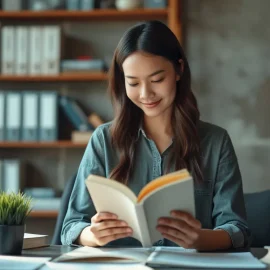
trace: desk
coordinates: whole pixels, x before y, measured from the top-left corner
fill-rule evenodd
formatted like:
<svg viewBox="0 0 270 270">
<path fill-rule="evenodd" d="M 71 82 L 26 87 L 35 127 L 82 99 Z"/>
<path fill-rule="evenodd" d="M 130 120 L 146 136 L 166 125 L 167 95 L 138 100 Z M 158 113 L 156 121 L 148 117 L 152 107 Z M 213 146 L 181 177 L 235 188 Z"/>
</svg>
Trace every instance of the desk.
<svg viewBox="0 0 270 270">
<path fill-rule="evenodd" d="M 44 247 L 40 248 L 25 250 L 23 250 L 22 255 L 22 256 L 41 257 L 50 257 L 55 258 L 63 254 L 71 251 L 77 248 L 75 247 L 55 245 L 54 245 L 52 246 Z M 255 257 L 259 259 L 264 257 L 267 254 L 268 250 L 263 248 L 251 248 L 250 251 Z M 42 270 L 47 270 L 52 269 L 45 266 L 39 269 Z M 168 268 L 157 268 L 160 270 L 166 270 L 170 268 Z M 181 269 L 186 269 L 184 268 L 173 268 L 174 270 Z M 190 269 L 191 268 L 187 269 L 190 270 Z"/>
</svg>

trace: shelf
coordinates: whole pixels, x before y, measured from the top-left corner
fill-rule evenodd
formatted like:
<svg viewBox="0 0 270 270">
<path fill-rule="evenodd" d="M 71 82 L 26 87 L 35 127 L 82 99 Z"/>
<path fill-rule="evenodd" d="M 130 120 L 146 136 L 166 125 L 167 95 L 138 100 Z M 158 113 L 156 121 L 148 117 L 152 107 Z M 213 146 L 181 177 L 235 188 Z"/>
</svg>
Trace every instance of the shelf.
<svg viewBox="0 0 270 270">
<path fill-rule="evenodd" d="M 90 72 L 80 73 L 63 73 L 58 75 L 46 76 L 48 75 L 40 76 L 33 76 L 5 75 L 0 76 L 0 81 L 5 82 L 3 81 L 10 82 L 69 82 L 67 81 L 71 82 L 102 81 L 106 81 L 107 79 L 107 74 L 102 72 L 88 73 Z"/>
<path fill-rule="evenodd" d="M 5 142 L 0 142 L 0 148 L 85 148 L 87 144 L 85 143 L 74 143 L 70 141 L 66 140 L 68 141 L 45 142 Z"/>
<path fill-rule="evenodd" d="M 58 215 L 58 211 L 50 210 L 33 210 L 32 212 L 31 210 L 29 217 L 40 218 L 56 218 Z"/>
<path fill-rule="evenodd" d="M 122 10 L 122 11 L 114 9 L 96 9 L 98 10 L 86 11 L 68 11 L 64 10 L 44 11 L 20 11 L 18 12 L 0 11 L 0 20 L 38 20 L 36 19 L 45 20 L 75 20 L 79 21 L 86 20 L 130 20 L 155 19 L 166 18 L 168 14 L 168 9 L 144 9 Z"/>
</svg>

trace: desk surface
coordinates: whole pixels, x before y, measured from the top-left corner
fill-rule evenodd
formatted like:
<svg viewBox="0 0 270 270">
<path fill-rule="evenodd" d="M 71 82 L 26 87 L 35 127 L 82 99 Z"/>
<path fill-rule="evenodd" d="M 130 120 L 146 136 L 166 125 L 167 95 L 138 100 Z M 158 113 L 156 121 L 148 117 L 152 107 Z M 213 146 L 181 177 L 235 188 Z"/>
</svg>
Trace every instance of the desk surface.
<svg viewBox="0 0 270 270">
<path fill-rule="evenodd" d="M 33 249 L 23 250 L 22 255 L 22 256 L 41 257 L 50 257 L 55 258 L 63 254 L 71 251 L 77 248 L 75 247 L 67 246 L 53 245 L 52 246 L 37 248 Z M 268 250 L 263 248 L 251 248 L 250 251 L 255 257 L 259 259 L 264 257 L 267 254 Z M 40 269 L 40 270 L 44 270 L 51 269 L 45 266 Z M 165 270 L 169 268 L 167 268 L 157 268 L 160 270 Z M 172 269 L 177 270 L 177 267 Z M 185 269 L 183 268 L 178 268 L 181 269 Z"/>
</svg>

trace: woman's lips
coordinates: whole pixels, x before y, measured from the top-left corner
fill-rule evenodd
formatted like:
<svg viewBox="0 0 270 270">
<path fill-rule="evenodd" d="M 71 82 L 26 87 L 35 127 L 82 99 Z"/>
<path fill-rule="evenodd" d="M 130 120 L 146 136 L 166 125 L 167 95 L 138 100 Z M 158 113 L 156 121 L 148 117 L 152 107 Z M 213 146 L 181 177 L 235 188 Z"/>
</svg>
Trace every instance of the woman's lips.
<svg viewBox="0 0 270 270">
<path fill-rule="evenodd" d="M 159 101 L 151 103 L 142 103 L 145 107 L 149 108 L 153 108 L 157 106 L 160 102 L 162 100 L 159 100 Z"/>
</svg>

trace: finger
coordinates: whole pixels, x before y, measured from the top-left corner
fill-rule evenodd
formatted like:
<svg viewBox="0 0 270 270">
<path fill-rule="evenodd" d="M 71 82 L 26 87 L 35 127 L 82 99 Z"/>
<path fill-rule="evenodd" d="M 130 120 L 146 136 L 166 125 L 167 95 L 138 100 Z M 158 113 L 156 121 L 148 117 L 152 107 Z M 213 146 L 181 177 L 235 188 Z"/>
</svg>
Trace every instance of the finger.
<svg viewBox="0 0 270 270">
<path fill-rule="evenodd" d="M 179 239 L 176 238 L 172 236 L 165 233 L 162 233 L 162 236 L 167 239 L 175 243 L 184 248 L 189 249 L 187 248 L 192 248 L 190 245 L 186 244 L 183 240 Z"/>
<path fill-rule="evenodd" d="M 96 225 L 97 229 L 101 231 L 101 230 L 117 227 L 128 227 L 128 225 L 125 221 L 119 220 L 106 220 L 101 222 Z"/>
<path fill-rule="evenodd" d="M 172 227 L 170 228 L 174 228 L 182 232 L 189 237 L 195 240 L 198 236 L 198 232 L 194 228 L 194 227 L 189 226 L 186 222 L 178 219 L 170 218 L 162 218 L 160 219 L 159 220 L 158 225 Z"/>
<path fill-rule="evenodd" d="M 97 232 L 96 237 L 100 238 L 114 235 L 125 234 L 131 233 L 133 232 L 131 228 L 129 227 L 125 227 L 121 228 L 111 228 L 103 230 Z"/>
<path fill-rule="evenodd" d="M 186 243 L 192 244 L 190 243 L 194 242 L 184 233 L 176 229 L 170 227 L 164 226 L 157 226 L 158 231 L 159 231 L 163 234 L 169 235 L 173 237 Z"/>
<path fill-rule="evenodd" d="M 117 215 L 114 214 L 109 212 L 100 212 L 98 213 L 91 218 L 91 223 L 95 223 L 99 222 L 103 220 L 113 219 L 117 219 L 118 218 Z"/>
<path fill-rule="evenodd" d="M 173 210 L 172 212 L 171 210 L 171 216 L 173 217 L 184 221 L 191 226 L 198 229 L 201 229 L 201 225 L 200 221 L 196 219 L 190 214 L 186 212 L 177 210 Z"/>
<path fill-rule="evenodd" d="M 131 236 L 131 233 L 123 233 L 119 234 L 116 234 L 104 237 L 98 239 L 98 245 L 102 246 L 112 241 L 123 238 Z"/>
</svg>

